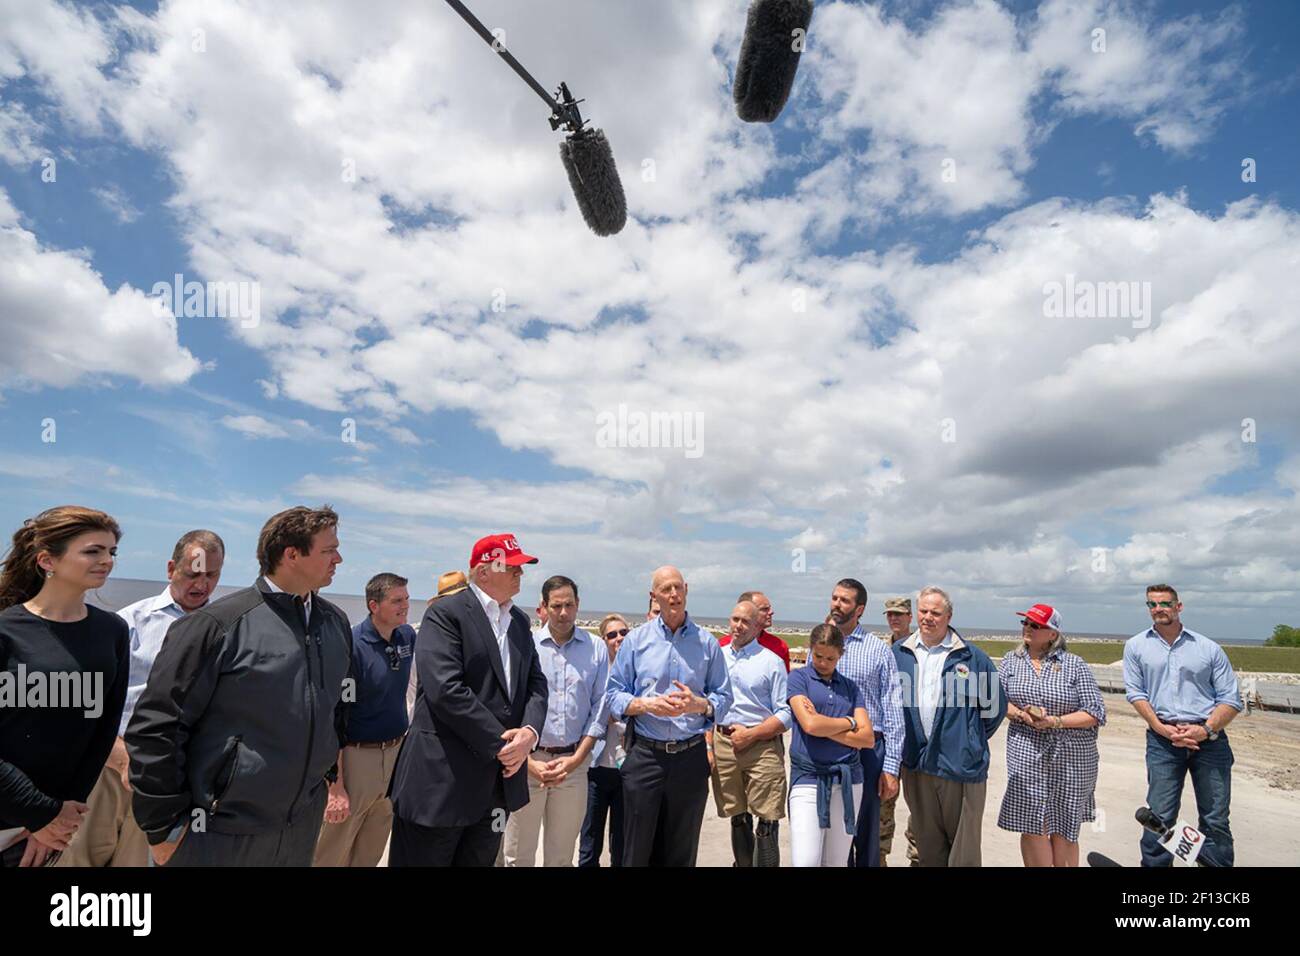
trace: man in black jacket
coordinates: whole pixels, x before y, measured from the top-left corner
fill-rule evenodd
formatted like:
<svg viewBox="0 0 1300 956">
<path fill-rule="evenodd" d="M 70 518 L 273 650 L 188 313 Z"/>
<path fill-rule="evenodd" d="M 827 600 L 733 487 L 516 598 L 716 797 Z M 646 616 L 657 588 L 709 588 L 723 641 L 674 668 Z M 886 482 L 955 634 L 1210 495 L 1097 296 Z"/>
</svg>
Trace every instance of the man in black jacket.
<svg viewBox="0 0 1300 956">
<path fill-rule="evenodd" d="M 389 791 L 395 812 L 389 858 L 390 866 L 491 866 L 497 857 L 508 813 L 528 803 L 528 784 L 524 767 L 546 719 L 548 684 L 540 666 L 527 615 L 511 601 L 521 588 L 522 566 L 538 560 L 522 552 L 513 535 L 492 535 L 479 540 L 470 554 L 470 588 L 428 606 L 416 641 L 415 660 L 419 686 L 412 723 L 399 755 Z"/>
<path fill-rule="evenodd" d="M 154 863 L 185 866 L 249 865 L 310 866 L 327 798 L 326 777 L 333 773 L 342 741 L 344 685 L 351 667 L 351 631 L 346 615 L 315 592 L 329 584 L 338 563 L 337 515 L 325 505 L 321 509 L 293 508 L 271 517 L 259 535 L 258 557 L 262 573 L 253 586 L 233 593 L 177 621 L 169 629 L 125 735 L 135 818 L 148 838 Z"/>
</svg>

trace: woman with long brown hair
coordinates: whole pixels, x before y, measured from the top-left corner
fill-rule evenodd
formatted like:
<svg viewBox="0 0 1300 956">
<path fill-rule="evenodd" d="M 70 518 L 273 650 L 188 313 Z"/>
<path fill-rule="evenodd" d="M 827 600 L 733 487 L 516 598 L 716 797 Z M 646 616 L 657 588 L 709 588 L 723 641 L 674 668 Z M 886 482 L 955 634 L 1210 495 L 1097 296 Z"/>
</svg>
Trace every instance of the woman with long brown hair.
<svg viewBox="0 0 1300 956">
<path fill-rule="evenodd" d="M 43 512 L 17 529 L 0 573 L 0 866 L 47 866 L 67 847 L 86 810 L 86 801 L 112 748 L 125 700 L 129 677 L 129 628 L 118 615 L 85 604 L 85 591 L 103 586 L 113 566 L 121 530 L 112 517 L 98 510 L 63 505 Z"/>
</svg>

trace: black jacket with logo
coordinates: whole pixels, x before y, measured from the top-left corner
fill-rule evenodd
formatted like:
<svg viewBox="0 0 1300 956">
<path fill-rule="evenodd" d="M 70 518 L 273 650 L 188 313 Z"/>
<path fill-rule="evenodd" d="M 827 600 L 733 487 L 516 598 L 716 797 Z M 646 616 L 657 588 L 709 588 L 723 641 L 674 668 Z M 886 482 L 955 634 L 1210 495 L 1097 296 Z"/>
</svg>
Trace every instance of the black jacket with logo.
<svg viewBox="0 0 1300 956">
<path fill-rule="evenodd" d="M 278 830 L 297 820 L 336 762 L 346 724 L 342 689 L 351 669 L 351 627 L 340 609 L 314 593 L 308 626 L 293 594 L 272 592 L 260 576 L 255 585 L 235 592 L 178 620 L 169 628 L 126 732 L 135 819 L 153 845 L 164 841 L 174 826 L 201 818 L 208 830 L 231 834 L 252 834 Z"/>
</svg>

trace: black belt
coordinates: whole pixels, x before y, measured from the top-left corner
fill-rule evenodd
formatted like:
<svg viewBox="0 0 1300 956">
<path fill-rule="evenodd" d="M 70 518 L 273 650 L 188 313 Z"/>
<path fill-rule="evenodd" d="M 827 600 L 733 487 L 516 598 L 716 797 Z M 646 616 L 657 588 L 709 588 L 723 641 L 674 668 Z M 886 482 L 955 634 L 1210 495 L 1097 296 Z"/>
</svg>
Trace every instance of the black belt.
<svg viewBox="0 0 1300 956">
<path fill-rule="evenodd" d="M 653 740 L 639 735 L 636 739 L 636 743 L 645 745 L 656 751 L 672 754 L 691 749 L 704 741 L 704 735 L 700 734 L 688 739 L 679 741 L 667 741 Z"/>
<path fill-rule="evenodd" d="M 540 747 L 536 748 L 538 751 L 558 756 L 569 755 L 576 754 L 577 743 L 559 747 Z"/>
</svg>

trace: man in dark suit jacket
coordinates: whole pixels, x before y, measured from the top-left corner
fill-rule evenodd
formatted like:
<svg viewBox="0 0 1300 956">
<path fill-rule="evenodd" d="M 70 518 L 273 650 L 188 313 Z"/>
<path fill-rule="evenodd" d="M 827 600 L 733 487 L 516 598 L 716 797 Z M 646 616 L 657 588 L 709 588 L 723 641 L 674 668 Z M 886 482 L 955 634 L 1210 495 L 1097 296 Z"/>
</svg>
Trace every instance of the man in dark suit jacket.
<svg viewBox="0 0 1300 956">
<path fill-rule="evenodd" d="M 524 768 L 546 718 L 548 685 L 539 663 L 527 615 L 511 601 L 520 589 L 523 565 L 538 562 L 520 549 L 514 535 L 493 535 L 478 540 L 471 553 L 468 590 L 432 602 L 425 612 L 414 652 L 419 685 L 411 727 L 401 748 L 390 787 L 394 815 L 389 866 L 493 866 L 509 814 L 528 803 L 529 789 Z"/>
</svg>

